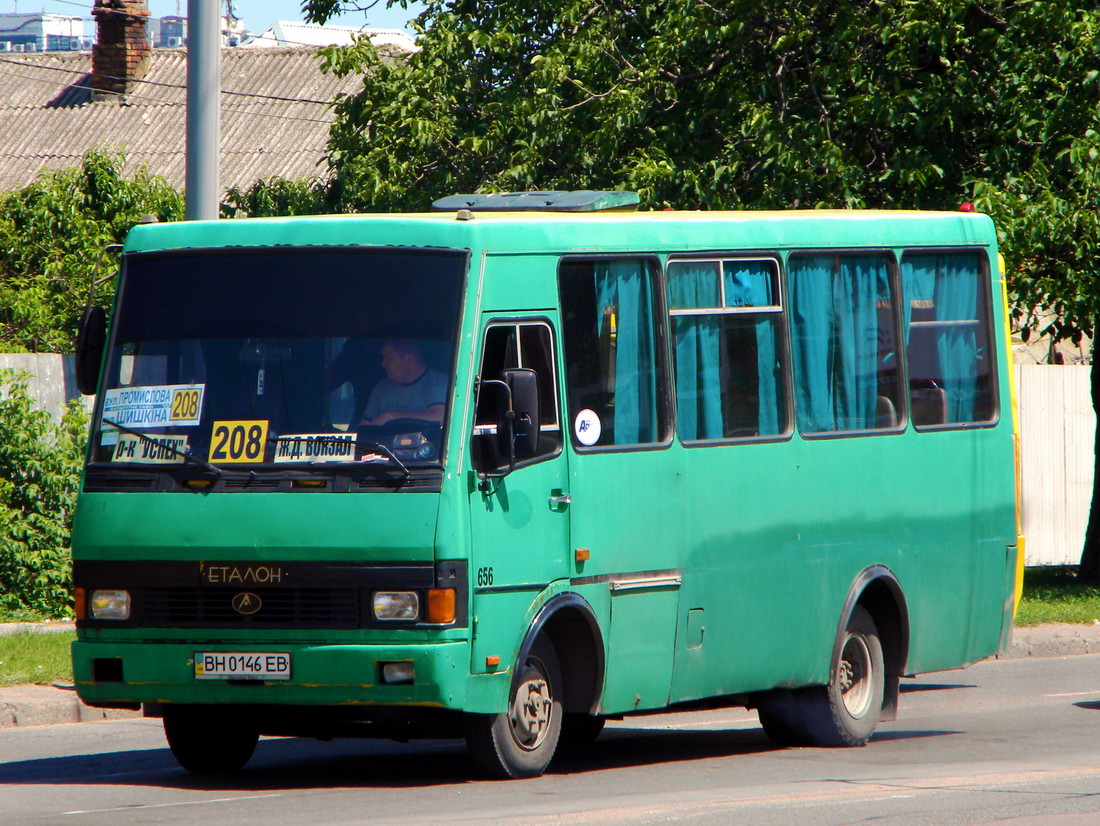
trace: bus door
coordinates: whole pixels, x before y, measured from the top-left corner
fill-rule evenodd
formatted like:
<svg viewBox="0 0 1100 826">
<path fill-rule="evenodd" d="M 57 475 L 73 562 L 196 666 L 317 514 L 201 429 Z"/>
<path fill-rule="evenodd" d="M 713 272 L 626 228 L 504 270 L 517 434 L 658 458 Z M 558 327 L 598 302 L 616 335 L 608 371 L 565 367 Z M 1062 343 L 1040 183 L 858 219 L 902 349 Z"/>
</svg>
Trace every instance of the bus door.
<svg viewBox="0 0 1100 826">
<path fill-rule="evenodd" d="M 523 635 L 533 599 L 552 582 L 569 576 L 567 553 L 569 512 L 567 457 L 563 447 L 556 359 L 556 313 L 546 313 L 537 317 L 521 318 L 486 315 L 483 322 L 482 347 L 477 376 L 483 382 L 495 381 L 506 368 L 532 369 L 537 375 L 541 428 L 532 454 L 517 459 L 514 468 L 507 474 L 508 460 L 502 455 L 497 435 L 500 385 L 482 384 L 477 392 L 471 449 L 474 467 L 482 472 L 470 487 L 472 607 L 473 626 L 472 673 L 506 669 Z M 498 667 L 486 664 L 494 657 L 500 657 Z"/>
<path fill-rule="evenodd" d="M 690 526 L 684 523 L 679 452 L 666 449 L 672 435 L 659 264 L 651 255 L 567 257 L 559 267 L 565 385 L 567 401 L 565 420 L 570 443 L 570 545 L 576 555 L 576 573 L 570 584 L 596 609 L 604 630 L 607 653 L 601 708 L 608 712 L 661 707 L 669 702 L 683 571 L 680 550 Z"/>
</svg>

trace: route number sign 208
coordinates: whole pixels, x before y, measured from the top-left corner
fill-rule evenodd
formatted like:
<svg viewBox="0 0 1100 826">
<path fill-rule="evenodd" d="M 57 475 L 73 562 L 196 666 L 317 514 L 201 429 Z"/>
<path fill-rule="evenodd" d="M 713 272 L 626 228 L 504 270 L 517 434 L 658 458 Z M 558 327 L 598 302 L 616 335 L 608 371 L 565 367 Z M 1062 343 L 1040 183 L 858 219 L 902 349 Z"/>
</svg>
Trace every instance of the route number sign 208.
<svg viewBox="0 0 1100 826">
<path fill-rule="evenodd" d="M 209 460 L 214 463 L 255 463 L 263 461 L 267 439 L 268 420 L 236 420 L 234 421 L 214 421 L 212 428 L 211 444 Z"/>
</svg>

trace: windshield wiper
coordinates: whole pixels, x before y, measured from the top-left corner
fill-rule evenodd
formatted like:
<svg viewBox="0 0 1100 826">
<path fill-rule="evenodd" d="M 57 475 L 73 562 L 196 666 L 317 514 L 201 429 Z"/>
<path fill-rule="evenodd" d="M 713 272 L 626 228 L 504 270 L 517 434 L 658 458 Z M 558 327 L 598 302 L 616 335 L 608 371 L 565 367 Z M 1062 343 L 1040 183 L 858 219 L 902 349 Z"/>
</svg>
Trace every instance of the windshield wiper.
<svg viewBox="0 0 1100 826">
<path fill-rule="evenodd" d="M 189 449 L 185 451 L 174 447 L 146 434 L 110 420 L 103 418 L 102 422 L 123 432 L 155 445 L 171 453 L 183 457 L 184 461 L 189 461 L 216 476 L 221 476 L 223 471 L 214 465 L 192 454 Z"/>
<path fill-rule="evenodd" d="M 362 448 L 377 449 L 386 458 L 393 462 L 402 472 L 406 479 L 410 478 L 412 474 L 409 470 L 396 456 L 390 448 L 381 443 L 372 441 L 365 441 L 361 442 L 357 441 L 356 448 Z"/>
<path fill-rule="evenodd" d="M 406 467 L 404 462 L 398 459 L 394 452 L 388 448 L 381 442 L 360 441 L 356 438 L 355 443 L 355 448 L 361 450 L 376 450 L 400 468 L 401 472 L 405 474 L 405 478 L 409 478 L 413 473 Z"/>
</svg>

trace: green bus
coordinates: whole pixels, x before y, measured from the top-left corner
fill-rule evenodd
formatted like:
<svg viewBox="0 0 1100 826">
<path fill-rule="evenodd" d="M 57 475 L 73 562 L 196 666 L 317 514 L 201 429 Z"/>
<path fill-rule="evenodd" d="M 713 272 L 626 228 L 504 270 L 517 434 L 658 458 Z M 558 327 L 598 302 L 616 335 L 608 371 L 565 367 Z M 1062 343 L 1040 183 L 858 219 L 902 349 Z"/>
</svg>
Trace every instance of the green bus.
<svg viewBox="0 0 1100 826">
<path fill-rule="evenodd" d="M 964 666 L 999 652 L 1010 638 L 1022 557 L 1003 278 L 991 219 L 968 211 L 639 212 L 632 192 L 580 192 L 450 196 L 428 213 L 181 222 L 136 226 L 125 241 L 112 311 L 88 306 L 78 342 L 78 383 L 97 397 L 72 539 L 77 621 L 73 658 L 78 694 L 90 706 L 139 708 L 161 718 L 175 759 L 195 773 L 236 771 L 250 759 L 259 736 L 465 738 L 474 764 L 491 777 L 539 776 L 560 745 L 594 739 L 608 717 L 725 705 L 757 709 L 765 734 L 778 745 L 859 746 L 896 714 L 901 676 Z"/>
</svg>

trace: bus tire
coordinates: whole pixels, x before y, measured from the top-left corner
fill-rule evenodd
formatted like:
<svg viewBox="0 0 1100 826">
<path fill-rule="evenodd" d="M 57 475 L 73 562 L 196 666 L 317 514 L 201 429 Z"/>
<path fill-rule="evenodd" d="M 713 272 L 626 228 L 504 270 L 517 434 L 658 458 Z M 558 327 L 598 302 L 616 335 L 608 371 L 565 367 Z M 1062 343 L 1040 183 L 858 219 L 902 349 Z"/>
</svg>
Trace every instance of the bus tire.
<svg viewBox="0 0 1100 826">
<path fill-rule="evenodd" d="M 885 683 L 885 672 L 883 650 L 874 620 L 866 609 L 857 604 L 848 619 L 836 657 L 830 669 L 830 680 L 827 685 L 788 690 L 781 689 L 770 692 L 761 700 L 758 711 L 762 727 L 771 741 L 778 746 L 852 747 L 865 745 L 873 734 L 882 711 Z"/>
<path fill-rule="evenodd" d="M 561 701 L 563 685 L 556 652 L 547 638 L 541 637 L 535 641 L 523 663 L 516 671 L 509 697 L 509 709 L 506 713 L 470 716 L 466 740 L 471 758 L 483 774 L 494 779 L 514 779 L 536 777 L 543 774 L 555 753 L 560 736 L 563 716 Z"/>
<path fill-rule="evenodd" d="M 858 604 L 853 609 L 846 626 L 838 657 L 832 666 L 830 681 L 826 689 L 828 717 L 822 714 L 814 738 L 815 744 L 825 746 L 864 746 L 875 731 L 882 709 L 885 685 L 885 672 L 883 651 L 876 624 L 868 611 Z"/>
<path fill-rule="evenodd" d="M 258 741 L 258 732 L 228 708 L 215 706 L 187 706 L 165 705 L 163 722 L 165 734 L 172 754 L 183 768 L 195 774 L 223 774 L 235 772 L 243 767 L 252 756 Z"/>
</svg>

